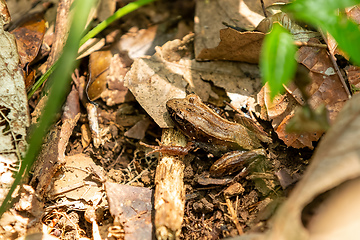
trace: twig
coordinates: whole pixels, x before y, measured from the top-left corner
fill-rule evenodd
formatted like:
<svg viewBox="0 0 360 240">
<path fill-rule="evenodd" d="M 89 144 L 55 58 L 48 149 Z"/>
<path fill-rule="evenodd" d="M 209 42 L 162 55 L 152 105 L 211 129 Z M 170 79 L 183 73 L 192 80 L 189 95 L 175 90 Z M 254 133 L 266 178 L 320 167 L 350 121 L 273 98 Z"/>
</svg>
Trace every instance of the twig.
<svg viewBox="0 0 360 240">
<path fill-rule="evenodd" d="M 184 172 L 184 164 L 179 156 L 177 157 L 164 154 L 159 161 L 156 171 L 155 182 L 154 206 L 155 212 L 155 230 L 157 239 L 179 239 L 183 220 L 185 204 L 185 190 L 183 180 Z M 174 144 L 182 146 L 186 146 L 186 138 L 181 132 L 173 129 L 164 129 L 162 136 L 162 144 L 165 145 Z"/>
<path fill-rule="evenodd" d="M 325 38 L 325 34 L 321 31 L 320 32 L 328 47 L 329 51 L 327 51 L 334 67 L 339 78 L 345 90 L 348 95 L 349 99 L 351 98 L 351 94 L 342 75 L 336 62 L 336 60 L 334 55 L 331 50 L 330 52 L 329 44 L 327 40 L 327 38 Z"/>
<path fill-rule="evenodd" d="M 266 11 L 265 6 L 263 0 L 260 0 L 262 8 L 265 18 L 267 18 L 268 17 Z"/>
<path fill-rule="evenodd" d="M 233 207 L 229 197 L 225 195 L 226 204 L 229 210 L 230 216 L 229 216 L 231 220 L 232 220 L 236 227 L 239 234 L 240 235 L 242 235 L 244 233 L 242 228 L 238 220 L 236 212 Z"/>
</svg>

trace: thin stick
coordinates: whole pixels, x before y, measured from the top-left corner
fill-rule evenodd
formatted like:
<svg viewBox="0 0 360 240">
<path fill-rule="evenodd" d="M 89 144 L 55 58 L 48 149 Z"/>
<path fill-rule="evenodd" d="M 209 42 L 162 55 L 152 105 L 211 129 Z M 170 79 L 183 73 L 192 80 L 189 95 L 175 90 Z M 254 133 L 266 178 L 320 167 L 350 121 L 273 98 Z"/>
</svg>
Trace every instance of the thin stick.
<svg viewBox="0 0 360 240">
<path fill-rule="evenodd" d="M 351 94 L 342 75 L 336 62 L 336 60 L 334 54 L 331 52 L 329 47 L 328 47 L 329 51 L 327 51 L 334 67 L 339 78 L 345 90 L 348 95 L 349 99 L 351 98 Z M 327 45 L 328 46 L 329 44 L 327 38 L 325 38 L 325 34 L 321 31 L 320 32 Z"/>
<path fill-rule="evenodd" d="M 244 233 L 242 228 L 238 220 L 236 212 L 232 205 L 232 204 L 228 196 L 225 196 L 226 202 L 226 204 L 229 210 L 230 216 L 229 216 L 230 218 L 233 222 L 234 223 L 239 234 L 240 235 L 242 235 Z"/>
<path fill-rule="evenodd" d="M 155 230 L 157 239 L 179 239 L 183 220 L 185 204 L 185 191 L 183 179 L 184 173 L 184 164 L 180 157 L 177 157 L 163 154 L 163 155 L 159 161 L 156 171 L 155 180 L 154 207 L 155 211 Z M 162 136 L 162 145 L 176 144 L 181 146 L 185 146 L 187 141 L 184 135 L 180 131 L 172 129 L 164 129 Z"/>
<path fill-rule="evenodd" d="M 260 0 L 262 8 L 265 18 L 267 18 L 268 17 L 266 11 L 265 6 L 263 0 Z"/>
</svg>

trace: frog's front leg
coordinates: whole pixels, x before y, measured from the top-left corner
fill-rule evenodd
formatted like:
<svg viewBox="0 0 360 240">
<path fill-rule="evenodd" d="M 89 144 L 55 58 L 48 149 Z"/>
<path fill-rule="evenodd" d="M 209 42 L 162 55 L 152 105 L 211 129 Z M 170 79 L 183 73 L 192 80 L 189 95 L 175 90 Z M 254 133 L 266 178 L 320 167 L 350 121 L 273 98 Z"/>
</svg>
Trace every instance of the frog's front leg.
<svg viewBox="0 0 360 240">
<path fill-rule="evenodd" d="M 254 149 L 256 150 L 244 151 L 235 151 L 229 152 L 225 154 L 212 165 L 210 169 L 210 175 L 213 177 L 219 177 L 224 175 L 228 175 L 240 170 L 245 166 L 243 165 L 248 165 L 249 163 L 262 156 L 262 157 L 266 156 L 266 153 L 264 149 Z"/>
</svg>

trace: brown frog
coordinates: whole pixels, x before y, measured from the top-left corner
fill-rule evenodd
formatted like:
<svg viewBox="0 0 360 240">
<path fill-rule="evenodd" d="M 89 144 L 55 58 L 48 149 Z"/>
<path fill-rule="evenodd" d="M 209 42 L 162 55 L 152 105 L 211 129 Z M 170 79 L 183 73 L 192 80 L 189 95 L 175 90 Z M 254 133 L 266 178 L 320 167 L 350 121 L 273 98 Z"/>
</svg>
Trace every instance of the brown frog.
<svg viewBox="0 0 360 240">
<path fill-rule="evenodd" d="M 262 148 L 261 142 L 271 143 L 271 139 L 261 130 L 250 120 L 244 119 L 243 123 L 244 125 L 228 121 L 220 116 L 202 102 L 198 96 L 194 94 L 190 94 L 186 98 L 169 100 L 166 104 L 167 109 L 176 126 L 191 140 L 187 147 L 181 147 L 163 146 L 156 148 L 153 152 L 160 152 L 177 155 L 184 155 L 190 150 L 196 148 L 201 148 L 211 153 L 216 156 L 223 156 L 215 162 L 210 169 L 210 174 L 216 177 L 225 174 L 230 174 L 237 171 L 245 165 L 257 158 L 259 155 L 263 156 L 267 153 Z M 151 147 L 153 146 L 145 145 Z"/>
<path fill-rule="evenodd" d="M 167 109 L 176 126 L 188 137 L 192 140 L 193 146 L 201 148 L 217 156 L 223 153 L 228 152 L 214 163 L 210 170 L 211 176 L 218 176 L 226 173 L 230 174 L 236 171 L 245 164 L 255 159 L 260 155 L 265 156 L 265 150 L 261 148 L 261 142 L 271 143 L 271 139 L 261 130 L 250 120 L 243 120 L 244 125 L 229 121 L 223 118 L 202 102 L 200 98 L 194 94 L 190 94 L 186 98 L 180 99 L 171 99 L 166 104 Z M 236 151 L 229 152 L 232 150 L 242 150 Z"/>
</svg>

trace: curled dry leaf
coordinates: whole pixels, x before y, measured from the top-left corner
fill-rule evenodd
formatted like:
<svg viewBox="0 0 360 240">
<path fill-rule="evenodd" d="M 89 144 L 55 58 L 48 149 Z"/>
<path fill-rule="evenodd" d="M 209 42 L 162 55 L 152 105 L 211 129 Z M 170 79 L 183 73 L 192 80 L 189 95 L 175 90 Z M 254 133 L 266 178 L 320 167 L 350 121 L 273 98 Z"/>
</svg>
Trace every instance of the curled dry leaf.
<svg viewBox="0 0 360 240">
<path fill-rule="evenodd" d="M 360 143 L 358 140 L 360 137 L 360 106 L 358 103 L 360 100 L 360 95 L 355 95 L 345 106 L 337 118 L 334 124 L 321 141 L 313 158 L 309 167 L 301 180 L 293 191 L 289 198 L 280 209 L 275 217 L 272 228 L 264 239 L 307 239 L 311 238 L 313 233 L 304 227 L 303 217 L 304 209 L 319 195 L 340 186 L 347 181 L 360 177 Z M 354 222 L 347 222 L 352 218 L 343 218 L 344 215 L 336 215 L 336 218 L 343 219 L 347 224 L 341 226 L 348 226 L 354 224 Z M 334 229 L 329 229 L 332 233 L 342 230 L 338 224 Z M 354 190 L 353 197 L 357 198 L 357 203 L 360 197 L 356 194 L 357 190 Z M 317 232 L 318 236 L 329 233 L 329 232 Z M 358 211 L 349 213 L 352 215 L 356 214 L 356 218 L 358 218 Z M 324 220 L 331 221 L 331 217 Z M 321 239 L 329 239 L 328 237 Z M 318 211 L 315 208 L 314 212 Z"/>
<path fill-rule="evenodd" d="M 202 0 L 196 1 L 196 9 L 194 21 L 195 25 L 194 27 L 196 36 L 195 43 L 195 53 L 196 59 L 200 59 L 199 54 L 204 49 L 211 49 L 216 47 L 219 43 L 219 31 L 224 28 L 225 28 L 223 23 L 237 28 L 248 29 L 254 29 L 264 17 L 262 16 L 263 12 L 260 1 L 244 0 L 239 1 L 237 0 L 216 0 L 212 1 Z M 265 7 L 277 1 L 275 0 L 264 0 Z M 282 2 L 287 2 L 286 0 Z"/>
<path fill-rule="evenodd" d="M 36 57 L 41 47 L 46 29 L 45 25 L 45 21 L 42 16 L 39 14 L 33 16 L 30 20 L 21 25 L 12 31 L 11 32 L 15 36 L 20 57 L 21 66 L 22 68 L 33 61 Z"/>
<path fill-rule="evenodd" d="M 320 49 L 312 47 L 301 47 L 298 51 L 298 57 L 297 61 L 310 70 L 309 75 L 312 81 L 306 88 L 309 96 L 310 96 L 309 103 L 312 108 L 316 109 L 323 105 L 326 107 L 331 124 L 348 98 L 348 96 L 338 76 L 335 72 L 333 65 L 325 49 Z M 277 96 L 271 103 L 268 90 L 266 86 L 258 96 L 258 100 L 261 106 L 267 109 L 268 119 L 272 120 L 272 124 L 280 139 L 284 141 L 287 146 L 298 148 L 309 147 L 311 150 L 313 147 L 312 142 L 317 140 L 322 136 L 323 132 L 291 133 L 286 132 L 285 128 L 289 120 L 293 118 L 294 112 L 296 108 L 304 104 L 300 91 L 293 83 L 286 87 L 287 93 L 281 96 Z"/>
</svg>

